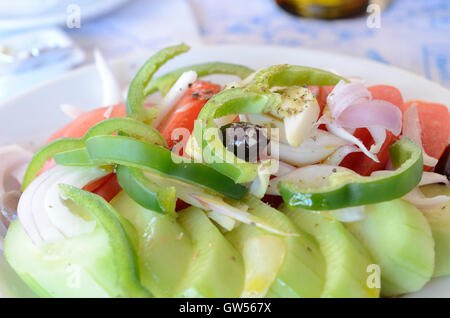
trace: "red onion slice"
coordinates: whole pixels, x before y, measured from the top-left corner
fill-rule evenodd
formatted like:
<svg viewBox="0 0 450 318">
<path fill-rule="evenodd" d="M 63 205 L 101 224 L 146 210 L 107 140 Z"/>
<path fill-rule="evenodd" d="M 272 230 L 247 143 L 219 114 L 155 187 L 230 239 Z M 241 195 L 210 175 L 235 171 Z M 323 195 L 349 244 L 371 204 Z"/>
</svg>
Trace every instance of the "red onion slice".
<svg viewBox="0 0 450 318">
<path fill-rule="evenodd" d="M 328 96 L 327 99 L 327 104 L 334 119 L 338 119 L 343 112 L 344 112 L 346 108 L 355 103 L 361 100 L 371 100 L 371 94 L 363 84 L 359 83 L 347 83 L 343 81 L 340 81 Z"/>
<path fill-rule="evenodd" d="M 397 135 L 401 134 L 402 124 L 402 114 L 399 108 L 389 102 L 381 100 L 372 100 L 371 94 L 363 84 L 358 82 L 348 83 L 340 81 L 333 90 L 328 97 L 327 102 L 330 114 L 325 113 L 316 124 L 326 124 L 329 131 L 338 136 L 356 145 L 361 149 L 363 153 L 376 162 L 378 162 L 378 158 L 374 154 L 378 153 L 385 140 L 386 136 L 386 129 Z M 353 136 L 350 131 L 361 127 L 368 128 L 375 141 L 369 152 L 360 140 Z"/>
<path fill-rule="evenodd" d="M 335 135 L 359 147 L 360 150 L 367 156 L 376 162 L 379 162 L 377 156 L 370 152 L 364 145 L 360 140 L 340 126 L 334 124 L 330 124 L 326 126 L 329 131 Z"/>
<path fill-rule="evenodd" d="M 122 101 L 123 101 L 122 93 L 119 84 L 110 67 L 99 50 L 95 48 L 94 52 L 95 62 L 101 81 L 103 93 L 103 106 L 109 106 L 116 105 Z M 109 119 L 109 116 L 105 117 Z"/>
<path fill-rule="evenodd" d="M 346 108 L 336 120 L 337 124 L 345 128 L 378 127 L 384 128 L 390 131 L 396 136 L 401 133 L 402 125 L 402 113 L 398 107 L 386 101 L 378 100 L 372 100 L 352 105 Z"/>
<path fill-rule="evenodd" d="M 68 167 L 56 166 L 38 176 L 26 189 L 20 198 L 18 206 L 18 216 L 23 228 L 35 245 L 39 245 L 64 239 L 64 234 L 70 234 L 67 236 L 74 236 L 92 231 L 95 225 L 94 221 L 86 221 L 80 217 L 73 214 L 63 203 L 59 194 L 58 185 L 63 182 L 69 184 L 81 187 L 109 173 L 102 169 L 94 167 Z"/>
<path fill-rule="evenodd" d="M 266 221 L 247 212 L 232 206 L 223 201 L 222 199 L 213 197 L 209 195 L 195 194 L 189 195 L 194 199 L 201 204 L 203 209 L 212 210 L 227 216 L 236 220 L 243 223 L 256 226 L 256 227 L 278 235 L 285 236 L 299 236 L 295 233 L 288 233 L 277 229 L 267 223 Z"/>
<path fill-rule="evenodd" d="M 344 158 L 351 153 L 357 152 L 361 152 L 361 150 L 357 147 L 353 145 L 345 145 L 341 147 L 340 147 L 331 155 L 324 161 L 324 164 L 336 166 L 340 165 Z"/>
<path fill-rule="evenodd" d="M 416 187 L 411 191 L 403 197 L 403 198 L 411 203 L 417 207 L 417 208 L 427 210 L 427 209 L 440 208 L 444 207 L 447 203 L 449 201 L 450 197 L 445 195 L 440 195 L 432 197 L 425 197 L 420 188 Z"/>
<path fill-rule="evenodd" d="M 440 208 L 444 206 L 449 201 L 450 197 L 445 195 L 440 195 L 432 197 L 425 197 L 421 190 L 419 186 L 431 184 L 436 183 L 442 183 L 449 184 L 447 177 L 433 172 L 423 172 L 422 178 L 417 187 L 416 187 L 402 198 L 406 200 L 417 207 L 417 208 L 426 210 L 427 209 Z M 370 176 L 377 176 L 386 174 L 390 172 L 386 170 L 380 170 L 378 171 L 374 171 Z"/>
<path fill-rule="evenodd" d="M 175 105 L 180 98 L 186 93 L 189 88 L 189 85 L 195 82 L 197 78 L 197 73 L 191 70 L 183 73 L 177 80 L 173 85 L 169 91 L 158 106 L 158 115 L 152 123 L 152 127 L 157 127 Z"/>
<path fill-rule="evenodd" d="M 419 181 L 419 186 L 437 183 L 443 183 L 449 186 L 450 182 L 447 177 L 447 176 L 437 173 L 433 172 L 428 172 L 424 171 L 420 182 Z"/>
<path fill-rule="evenodd" d="M 340 147 L 348 143 L 349 142 L 335 135 L 325 131 L 314 128 L 312 132 L 299 147 L 294 147 L 281 143 L 277 144 L 273 141 L 272 147 L 278 146 L 278 155 L 280 160 L 290 164 L 299 166 L 317 163 L 323 160 L 329 156 Z"/>
<path fill-rule="evenodd" d="M 369 128 L 368 129 L 371 135 L 374 140 L 374 143 L 369 150 L 371 153 L 378 154 L 386 139 L 386 129 L 382 127 L 374 126 Z"/>
</svg>

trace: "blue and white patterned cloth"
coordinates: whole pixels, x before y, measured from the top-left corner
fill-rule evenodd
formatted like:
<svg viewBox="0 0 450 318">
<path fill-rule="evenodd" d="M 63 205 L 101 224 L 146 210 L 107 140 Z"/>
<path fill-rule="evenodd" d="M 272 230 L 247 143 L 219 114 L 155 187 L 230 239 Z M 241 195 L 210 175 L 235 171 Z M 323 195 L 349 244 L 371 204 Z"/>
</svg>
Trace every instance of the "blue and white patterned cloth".
<svg viewBox="0 0 450 318">
<path fill-rule="evenodd" d="M 382 14 L 380 20 L 380 28 L 368 28 L 367 23 L 368 15 L 357 18 L 328 21 L 300 18 L 291 15 L 278 8 L 274 0 L 229 0 L 225 1 L 191 0 L 200 24 L 201 33 L 206 43 L 250 43 L 284 45 L 311 48 L 363 57 L 404 68 L 424 76 L 445 86 L 450 88 L 450 0 L 393 0 Z"/>
<path fill-rule="evenodd" d="M 273 0 L 133 0 L 126 6 L 110 14 L 91 21 L 83 21 L 80 29 L 61 28 L 90 56 L 94 48 L 99 48 L 107 58 L 115 58 L 146 50 L 154 50 L 167 45 L 183 41 L 192 45 L 201 44 L 255 44 L 280 45 L 309 48 L 362 57 L 397 66 L 419 74 L 450 88 L 450 0 L 392 0 L 392 4 L 381 13 L 380 28 L 369 28 L 367 24 L 368 14 L 355 18 L 328 21 L 295 17 L 279 8 Z M 40 82 L 46 80 L 41 73 L 34 82 Z M 25 89 L 22 80 L 19 89 Z M 85 63 L 90 63 L 93 58 L 88 58 Z"/>
</svg>

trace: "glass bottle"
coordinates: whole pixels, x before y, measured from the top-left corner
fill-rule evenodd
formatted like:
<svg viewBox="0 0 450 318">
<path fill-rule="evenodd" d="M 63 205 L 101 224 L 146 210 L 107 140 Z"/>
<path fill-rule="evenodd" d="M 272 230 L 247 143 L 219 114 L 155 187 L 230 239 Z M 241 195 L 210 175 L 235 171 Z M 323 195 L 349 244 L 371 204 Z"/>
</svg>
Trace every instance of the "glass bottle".
<svg viewBox="0 0 450 318">
<path fill-rule="evenodd" d="M 370 0 L 276 0 L 277 4 L 287 11 L 297 15 L 308 17 L 331 19 L 342 18 L 364 12 Z"/>
</svg>

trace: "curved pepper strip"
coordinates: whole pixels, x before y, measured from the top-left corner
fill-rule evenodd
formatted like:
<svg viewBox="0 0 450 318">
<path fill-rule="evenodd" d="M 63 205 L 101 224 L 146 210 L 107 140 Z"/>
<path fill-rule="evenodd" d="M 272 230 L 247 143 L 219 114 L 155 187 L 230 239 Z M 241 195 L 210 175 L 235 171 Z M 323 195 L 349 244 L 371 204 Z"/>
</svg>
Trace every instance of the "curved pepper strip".
<svg viewBox="0 0 450 318">
<path fill-rule="evenodd" d="M 233 88 L 221 92 L 210 99 L 200 112 L 194 127 L 193 134 L 196 141 L 193 146 L 197 148 L 201 145 L 203 150 L 196 149 L 203 155 L 203 159 L 213 168 L 232 179 L 238 183 L 250 182 L 257 176 L 259 164 L 251 163 L 237 157 L 225 148 L 219 136 L 219 128 L 212 119 L 231 114 L 260 113 L 268 112 L 281 101 L 279 94 L 263 94 L 251 92 L 247 92 L 241 88 Z"/>
<path fill-rule="evenodd" d="M 175 209 L 176 201 L 176 191 L 175 187 L 166 187 L 162 188 L 151 181 L 146 177 L 141 169 L 130 167 L 123 165 L 118 165 L 116 171 L 119 183 L 124 190 L 132 199 L 145 208 L 162 213 L 168 213 L 175 217 L 176 217 Z"/>
<path fill-rule="evenodd" d="M 349 82 L 349 80 L 336 74 L 316 68 L 294 65 L 284 64 L 282 65 L 275 65 L 258 72 L 248 86 L 249 91 L 270 92 L 270 88 L 277 86 L 283 87 L 288 86 L 301 86 L 305 85 L 310 86 L 326 86 L 335 85 L 341 80 Z"/>
<path fill-rule="evenodd" d="M 174 187 L 162 187 L 153 182 L 144 175 L 141 169 L 134 168 L 120 165 L 117 165 L 115 170 L 119 184 L 126 193 L 136 202 L 146 208 L 161 213 L 168 213 L 175 216 L 176 195 L 176 191 Z M 56 154 L 54 158 L 56 164 L 66 166 L 92 166 L 107 165 L 107 162 L 96 161 L 92 161 L 86 148 L 81 148 Z"/>
<path fill-rule="evenodd" d="M 255 71 L 243 65 L 219 62 L 211 62 L 207 63 L 197 64 L 177 69 L 164 75 L 150 81 L 143 94 L 147 96 L 157 91 L 161 92 L 164 97 L 176 81 L 183 73 L 191 70 L 197 73 L 198 77 L 202 77 L 215 74 L 220 74 L 235 75 L 242 79 L 246 78 Z"/>
<path fill-rule="evenodd" d="M 164 139 L 157 130 L 139 121 L 129 118 L 111 118 L 103 121 L 90 128 L 86 134 L 81 138 L 61 138 L 53 141 L 44 146 L 37 151 L 29 164 L 22 183 L 21 191 L 24 191 L 25 189 L 38 174 L 46 162 L 57 154 L 63 152 L 84 147 L 87 139 L 94 136 L 101 135 L 110 135 L 116 132 L 123 132 L 131 136 L 146 140 L 159 145 L 166 146 L 166 143 Z"/>
<path fill-rule="evenodd" d="M 130 238 L 127 234 L 125 228 L 120 222 L 121 216 L 115 209 L 102 198 L 97 195 L 66 184 L 60 184 L 59 188 L 62 195 L 70 199 L 79 206 L 84 208 L 89 211 L 106 232 L 109 238 L 109 242 L 114 252 L 114 259 L 118 277 L 118 284 L 121 288 L 123 297 L 127 297 L 146 298 L 153 296 L 146 288 L 141 285 L 139 279 L 136 256 L 131 243 Z"/>
<path fill-rule="evenodd" d="M 182 44 L 165 48 L 159 51 L 147 60 L 132 81 L 129 88 L 127 99 L 127 115 L 133 118 L 149 123 L 156 115 L 156 109 L 154 108 L 144 109 L 144 100 L 146 96 L 144 93 L 146 87 L 150 81 L 154 73 L 164 64 L 169 60 L 180 54 L 187 52 L 190 47 L 183 43 Z"/>
<path fill-rule="evenodd" d="M 183 158 L 177 156 L 167 149 L 135 139 L 123 136 L 97 136 L 87 140 L 86 147 L 90 157 L 94 162 L 124 165 L 154 172 L 164 176 L 170 177 L 203 187 L 237 200 L 242 198 L 248 190 L 242 185 L 234 183 L 233 180 L 227 177 L 208 166 L 199 163 L 175 163 L 174 159 L 180 162 L 183 162 Z"/>
<path fill-rule="evenodd" d="M 247 87 L 228 89 L 216 95 L 207 102 L 200 113 L 194 128 L 194 134 L 196 141 L 193 146 L 197 148 L 195 152 L 199 152 L 199 145 L 202 145 L 202 154 L 208 156 L 208 160 L 212 161 L 209 165 L 223 174 L 228 176 L 238 183 L 250 182 L 257 176 L 258 164 L 246 162 L 227 150 L 218 137 L 219 133 L 211 135 L 206 133 L 210 129 L 219 129 L 212 119 L 231 114 L 267 113 L 271 111 L 276 111 L 277 106 L 281 103 L 281 94 L 270 92 L 272 86 L 335 85 L 341 80 L 348 80 L 335 74 L 315 68 L 289 65 L 276 65 L 258 72 Z"/>
<path fill-rule="evenodd" d="M 364 177 L 355 173 L 343 172 L 338 172 L 331 175 L 328 179 L 328 186 L 318 188 L 314 188 L 309 185 L 302 186 L 293 182 L 285 181 L 281 181 L 278 186 L 280 192 L 285 203 L 290 207 L 299 207 L 311 210 L 331 210 L 376 203 L 391 200 L 402 197 L 418 185 L 421 179 L 423 170 L 423 162 L 421 148 L 410 139 L 404 138 L 392 144 L 390 148 L 390 153 L 393 166 L 398 169 L 385 175 L 376 177 Z"/>
</svg>

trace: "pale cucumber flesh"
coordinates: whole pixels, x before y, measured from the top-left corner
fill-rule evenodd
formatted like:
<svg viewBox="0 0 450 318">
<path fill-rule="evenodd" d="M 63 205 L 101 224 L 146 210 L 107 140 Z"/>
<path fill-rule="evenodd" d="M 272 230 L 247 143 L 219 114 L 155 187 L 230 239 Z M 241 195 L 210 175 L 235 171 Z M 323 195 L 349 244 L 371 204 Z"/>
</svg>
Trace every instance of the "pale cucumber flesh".
<svg viewBox="0 0 450 318">
<path fill-rule="evenodd" d="M 180 283 L 174 296 L 177 297 L 208 297 L 227 298 L 240 296 L 244 285 L 244 268 L 241 255 L 237 251 L 225 238 L 220 231 L 201 209 L 191 207 L 179 212 L 178 221 L 191 238 L 193 246 L 193 252 L 186 274 Z"/>
<path fill-rule="evenodd" d="M 322 292 L 321 297 L 346 298 L 354 298 L 379 297 L 379 292 L 376 282 L 370 280 L 371 271 L 369 266 L 374 263 L 368 253 L 358 240 L 346 229 L 343 224 L 325 212 L 321 213 L 300 209 L 291 210 L 287 208 L 282 209 L 299 228 L 313 236 L 319 244 L 321 252 L 323 253 L 326 263 L 326 278 L 325 285 Z"/>
<path fill-rule="evenodd" d="M 135 227 L 137 234 L 137 241 L 135 249 L 137 254 L 140 277 L 142 284 L 152 292 L 157 297 L 169 297 L 173 295 L 180 281 L 185 274 L 191 258 L 193 254 L 193 249 L 189 236 L 186 232 L 171 215 L 163 214 L 146 209 L 138 204 L 128 196 L 125 192 L 122 192 L 114 198 L 111 203 L 115 209 L 131 223 Z"/>
<path fill-rule="evenodd" d="M 115 285 L 117 275 L 113 260 L 113 252 L 109 244 L 108 234 L 98 225 L 92 233 L 86 234 L 60 242 L 48 244 L 42 247 L 35 246 L 24 231 L 19 221 L 17 220 L 11 223 L 5 239 L 5 254 L 7 261 L 36 294 L 42 297 L 118 297 L 122 295 L 119 287 Z"/>
<path fill-rule="evenodd" d="M 347 228 L 361 241 L 371 255 L 376 264 L 381 267 L 381 296 L 394 296 L 419 290 L 427 283 L 433 274 L 434 266 L 434 242 L 430 227 L 422 212 L 409 203 L 401 199 L 366 206 L 366 217 L 360 221 L 348 224 Z"/>
<path fill-rule="evenodd" d="M 303 232 L 285 215 L 279 211 L 274 209 L 251 196 L 247 196 L 244 201 L 249 207 L 249 213 L 253 214 L 265 220 L 269 224 L 276 228 L 292 234 L 297 234 L 300 236 L 279 236 L 285 245 L 285 254 L 284 262 L 280 268 L 278 274 L 267 292 L 266 297 L 316 297 L 320 296 L 324 284 L 325 268 L 325 263 L 323 257 L 315 240 L 308 234 Z M 261 234 L 272 235 L 256 228 L 252 225 L 242 224 L 226 235 L 227 239 L 242 253 L 246 241 Z"/>
<path fill-rule="evenodd" d="M 440 207 L 428 210 L 424 210 L 423 212 L 430 225 L 435 243 L 435 268 L 433 277 L 437 277 L 450 275 L 450 202 L 447 202 L 443 208 Z M 439 184 L 433 184 L 421 188 L 422 192 L 428 197 L 431 197 L 439 195 L 445 195 L 450 196 L 450 188 L 447 186 Z"/>
</svg>

